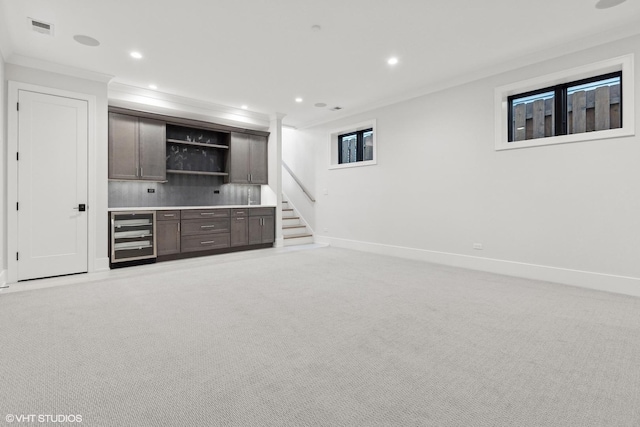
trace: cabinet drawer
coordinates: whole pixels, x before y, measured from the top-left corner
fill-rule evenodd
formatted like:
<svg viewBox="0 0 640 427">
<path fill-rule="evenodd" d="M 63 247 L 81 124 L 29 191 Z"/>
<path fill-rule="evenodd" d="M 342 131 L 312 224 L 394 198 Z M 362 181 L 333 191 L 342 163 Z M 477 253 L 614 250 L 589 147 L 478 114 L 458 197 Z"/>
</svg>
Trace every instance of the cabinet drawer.
<svg viewBox="0 0 640 427">
<path fill-rule="evenodd" d="M 180 211 L 178 210 L 163 210 L 161 211 L 156 211 L 156 219 L 157 221 L 170 220 L 179 220 L 180 218 Z"/>
<path fill-rule="evenodd" d="M 230 237 L 229 233 L 224 234 L 193 236 L 181 237 L 181 252 L 191 252 L 222 248 L 226 248 L 230 246 Z"/>
<path fill-rule="evenodd" d="M 230 227 L 230 220 L 227 218 L 221 218 L 219 219 L 209 219 L 187 220 L 183 220 L 181 223 L 181 235 L 183 236 L 203 234 L 222 233 L 229 233 Z"/>
<path fill-rule="evenodd" d="M 248 214 L 248 209 L 241 208 L 239 209 L 231 209 L 231 216 L 234 217 L 240 217 L 247 216 Z"/>
<path fill-rule="evenodd" d="M 181 210 L 181 219 L 197 219 L 214 218 L 218 218 L 229 217 L 229 209 L 192 209 L 188 210 Z"/>
<path fill-rule="evenodd" d="M 264 216 L 275 215 L 275 209 L 273 208 L 250 208 L 249 211 L 249 215 L 252 216 Z"/>
</svg>

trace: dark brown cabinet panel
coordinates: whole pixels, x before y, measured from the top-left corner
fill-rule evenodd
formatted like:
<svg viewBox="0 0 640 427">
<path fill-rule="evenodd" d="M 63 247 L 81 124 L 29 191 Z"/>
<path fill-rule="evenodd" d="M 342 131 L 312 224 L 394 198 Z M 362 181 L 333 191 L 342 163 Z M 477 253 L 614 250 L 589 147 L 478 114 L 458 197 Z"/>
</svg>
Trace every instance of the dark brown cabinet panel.
<svg viewBox="0 0 640 427">
<path fill-rule="evenodd" d="M 139 150 L 140 178 L 144 179 L 162 181 L 166 180 L 166 172 L 165 123 L 155 120 L 139 118 Z"/>
<path fill-rule="evenodd" d="M 181 235 L 184 236 L 199 234 L 229 233 L 230 229 L 230 222 L 228 218 L 220 218 L 216 219 L 182 220 Z"/>
<path fill-rule="evenodd" d="M 159 256 L 177 254 L 181 252 L 180 241 L 181 243 L 180 232 L 180 220 L 169 220 L 161 221 L 159 220 L 156 225 L 157 235 L 157 255 Z"/>
<path fill-rule="evenodd" d="M 113 113 L 109 113 L 109 120 L 108 147 L 108 175 L 110 179 L 138 179 L 138 165 L 139 163 L 137 142 L 138 136 L 138 120 L 136 117 Z"/>
<path fill-rule="evenodd" d="M 267 138 L 265 137 L 254 135 L 249 135 L 249 140 L 250 150 L 249 156 L 250 172 L 250 180 L 251 184 L 268 184 L 268 165 Z"/>
<path fill-rule="evenodd" d="M 230 141 L 228 166 L 229 174 L 227 182 L 239 184 L 268 184 L 268 166 L 267 137 L 249 134 L 238 133 L 232 132 Z"/>
<path fill-rule="evenodd" d="M 183 253 L 188 252 L 202 251 L 225 248 L 229 247 L 230 242 L 230 238 L 228 233 L 224 234 L 207 234 L 182 237 L 182 245 L 181 249 Z"/>
<path fill-rule="evenodd" d="M 256 244 L 273 243 L 275 240 L 275 210 L 272 208 L 255 208 L 249 210 L 250 214 L 249 221 L 249 244 Z"/>
<path fill-rule="evenodd" d="M 248 240 L 249 232 L 249 224 L 247 216 L 236 216 L 231 218 L 231 246 L 244 246 L 249 244 L 249 238 Z"/>
<path fill-rule="evenodd" d="M 165 154 L 165 123 L 161 121 L 143 118 L 117 113 L 109 113 L 109 179 L 165 181 L 166 177 Z"/>
<path fill-rule="evenodd" d="M 156 214 L 157 255 L 159 256 L 177 254 L 181 252 L 180 242 L 181 244 L 180 227 L 181 229 L 180 219 L 180 210 L 165 210 L 163 211 L 157 211 Z"/>
</svg>

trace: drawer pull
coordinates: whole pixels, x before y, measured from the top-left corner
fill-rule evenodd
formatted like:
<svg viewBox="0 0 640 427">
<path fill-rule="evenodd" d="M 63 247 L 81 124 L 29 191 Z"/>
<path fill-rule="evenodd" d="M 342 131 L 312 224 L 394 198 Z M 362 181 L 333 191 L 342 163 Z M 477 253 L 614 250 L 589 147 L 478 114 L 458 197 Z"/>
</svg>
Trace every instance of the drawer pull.
<svg viewBox="0 0 640 427">
<path fill-rule="evenodd" d="M 204 229 L 209 228 L 213 228 L 216 226 L 214 225 L 201 225 L 200 228 Z"/>
<path fill-rule="evenodd" d="M 204 213 L 200 213 L 201 216 L 214 215 L 217 213 L 209 212 L 211 213 L 207 212 L 202 212 Z"/>
<path fill-rule="evenodd" d="M 242 217 L 240 218 L 236 218 L 237 221 L 242 221 L 246 219 Z"/>
<path fill-rule="evenodd" d="M 214 241 L 204 241 L 199 243 L 201 243 L 201 245 L 203 245 L 214 244 L 216 242 Z"/>
<path fill-rule="evenodd" d="M 176 215 L 174 214 L 163 214 L 164 217 L 173 217 Z"/>
</svg>

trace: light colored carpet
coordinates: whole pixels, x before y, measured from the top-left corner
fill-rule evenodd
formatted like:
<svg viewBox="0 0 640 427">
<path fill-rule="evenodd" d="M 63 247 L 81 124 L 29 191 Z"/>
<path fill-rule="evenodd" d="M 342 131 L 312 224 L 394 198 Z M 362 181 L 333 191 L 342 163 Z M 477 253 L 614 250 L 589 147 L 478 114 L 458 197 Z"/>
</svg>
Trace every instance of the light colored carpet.
<svg viewBox="0 0 640 427">
<path fill-rule="evenodd" d="M 8 414 L 81 414 L 84 426 L 596 426 L 640 426 L 640 299 L 582 289 L 333 248 L 324 248 L 219 262 L 171 262 L 162 266 L 130 269 L 131 276 L 0 295 L 0 425 Z"/>
</svg>

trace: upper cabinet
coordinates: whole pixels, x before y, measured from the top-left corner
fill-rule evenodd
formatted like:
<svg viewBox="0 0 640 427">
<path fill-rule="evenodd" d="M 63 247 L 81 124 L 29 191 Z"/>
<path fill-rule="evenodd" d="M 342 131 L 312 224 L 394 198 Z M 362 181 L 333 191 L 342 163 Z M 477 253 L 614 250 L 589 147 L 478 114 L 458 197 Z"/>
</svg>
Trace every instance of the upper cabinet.
<svg viewBox="0 0 640 427">
<path fill-rule="evenodd" d="M 109 179 L 136 180 L 166 181 L 165 155 L 166 126 L 164 121 L 138 117 L 112 112 L 109 116 Z"/>
<path fill-rule="evenodd" d="M 118 180 L 133 180 L 166 181 L 168 175 L 182 174 L 218 176 L 223 177 L 225 183 L 248 184 L 262 185 L 268 183 L 267 156 L 267 132 L 232 127 L 182 118 L 164 116 L 152 113 L 140 112 L 113 107 L 109 110 L 109 179 Z"/>
<path fill-rule="evenodd" d="M 232 132 L 229 149 L 229 154 L 228 169 L 229 175 L 226 182 L 240 184 L 254 184 L 259 185 L 268 183 L 268 166 L 267 137 L 258 135 Z"/>
</svg>

